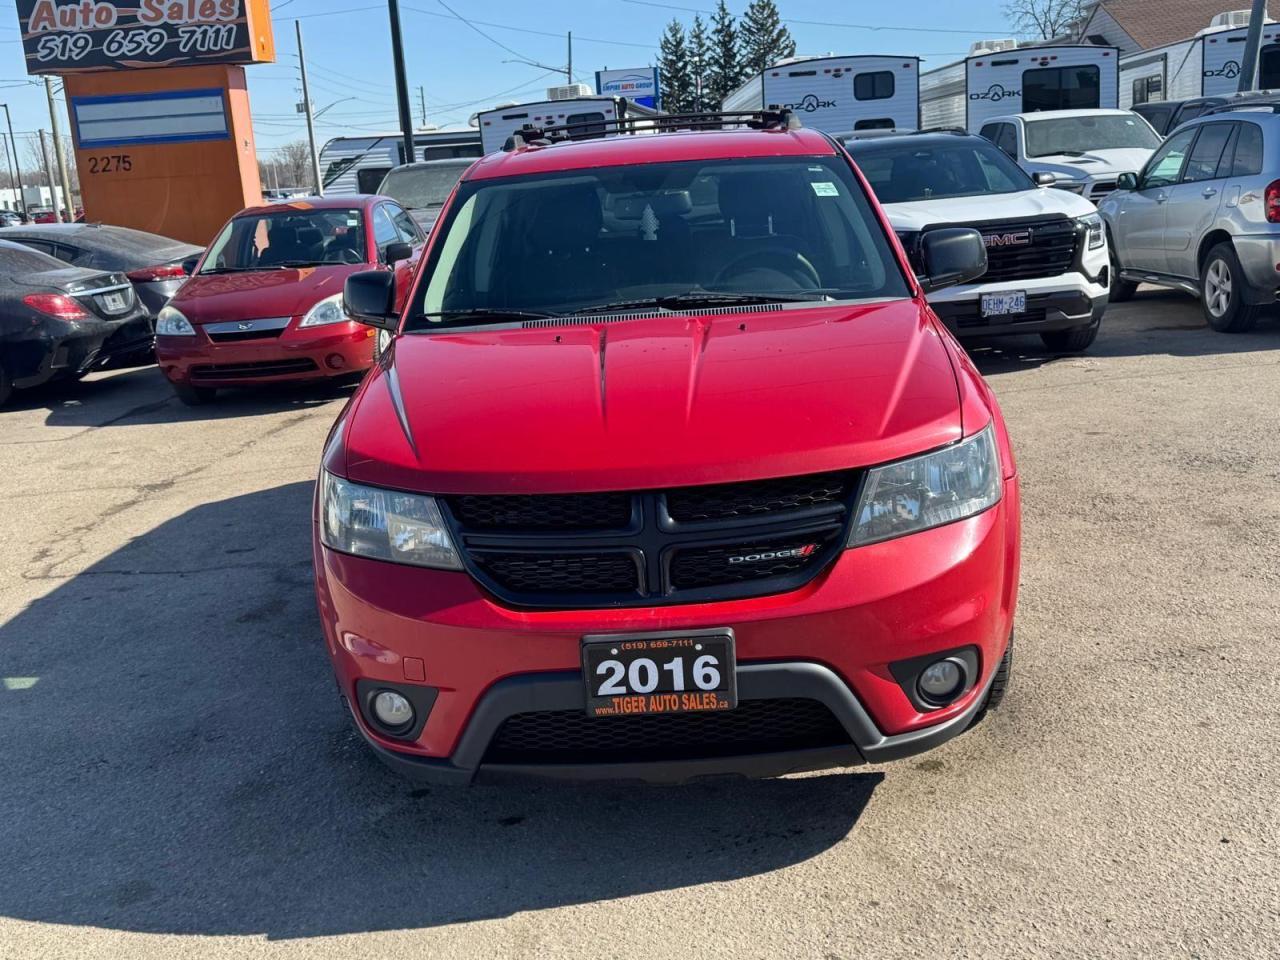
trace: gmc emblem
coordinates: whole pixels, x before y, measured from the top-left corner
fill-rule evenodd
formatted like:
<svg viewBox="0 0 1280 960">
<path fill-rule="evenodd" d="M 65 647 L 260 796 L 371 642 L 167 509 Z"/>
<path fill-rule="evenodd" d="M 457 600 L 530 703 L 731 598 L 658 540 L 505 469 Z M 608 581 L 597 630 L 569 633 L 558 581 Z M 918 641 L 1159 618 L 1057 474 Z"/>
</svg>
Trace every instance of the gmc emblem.
<svg viewBox="0 0 1280 960">
<path fill-rule="evenodd" d="M 809 544 L 800 547 L 782 550 L 764 552 L 728 557 L 729 565 L 763 562 L 780 559 L 806 558 L 812 556 L 819 548 L 819 544 Z"/>
<path fill-rule="evenodd" d="M 983 235 L 984 244 L 988 247 L 1004 247 L 1029 245 L 1031 241 L 1031 231 L 1027 231 L 999 234 L 993 234 Z"/>
</svg>

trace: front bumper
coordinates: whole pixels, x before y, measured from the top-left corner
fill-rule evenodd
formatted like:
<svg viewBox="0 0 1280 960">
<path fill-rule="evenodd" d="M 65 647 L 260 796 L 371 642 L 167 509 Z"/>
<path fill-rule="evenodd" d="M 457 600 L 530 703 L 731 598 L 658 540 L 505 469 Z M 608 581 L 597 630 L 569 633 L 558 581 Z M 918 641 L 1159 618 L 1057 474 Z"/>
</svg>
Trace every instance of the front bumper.
<svg viewBox="0 0 1280 960">
<path fill-rule="evenodd" d="M 411 776 L 461 783 L 485 773 L 675 780 L 723 772 L 760 776 L 891 759 L 928 749 L 963 731 L 980 709 L 1012 630 L 1019 567 L 1018 482 L 1009 477 L 1001 503 L 979 516 L 910 536 L 848 550 L 807 586 L 787 594 L 716 603 L 637 609 L 534 611 L 501 607 L 464 574 L 412 568 L 352 557 L 315 545 L 317 595 L 326 642 L 343 699 L 354 705 L 362 681 L 432 689 L 426 722 L 410 742 L 378 733 L 354 707 L 353 721 L 381 758 Z M 588 634 L 704 629 L 730 626 L 735 633 L 741 701 L 804 697 L 825 704 L 849 736 L 838 746 L 654 761 L 580 764 L 488 762 L 485 754 L 503 722 L 512 715 L 546 710 L 583 711 L 586 697 L 580 669 L 580 639 Z M 939 710 L 918 710 L 890 671 L 890 663 L 966 647 L 977 648 L 979 672 L 972 687 L 955 702 Z M 627 718 L 600 718 L 599 723 L 628 723 Z"/>
<path fill-rule="evenodd" d="M 171 382 L 214 387 L 231 387 L 259 383 L 302 381 L 348 376 L 367 370 L 373 362 L 374 329 L 352 322 L 302 329 L 297 326 L 299 318 L 294 317 L 278 337 L 215 343 L 199 324 L 194 336 L 156 336 L 156 361 Z"/>
</svg>

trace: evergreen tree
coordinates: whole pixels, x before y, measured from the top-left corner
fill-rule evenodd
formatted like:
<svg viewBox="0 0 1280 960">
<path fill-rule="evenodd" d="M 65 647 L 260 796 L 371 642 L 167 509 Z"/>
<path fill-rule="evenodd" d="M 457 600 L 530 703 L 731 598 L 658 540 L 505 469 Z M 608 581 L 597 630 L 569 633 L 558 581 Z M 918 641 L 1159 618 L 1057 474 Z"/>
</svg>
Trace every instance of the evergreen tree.
<svg viewBox="0 0 1280 960">
<path fill-rule="evenodd" d="M 696 15 L 688 35 L 687 50 L 690 69 L 692 108 L 696 111 L 705 111 L 711 102 L 709 94 L 712 49 L 706 26 L 700 15 Z"/>
<path fill-rule="evenodd" d="M 759 73 L 780 60 L 795 56 L 796 45 L 786 26 L 782 24 L 778 10 L 773 0 L 751 0 L 744 14 L 740 30 L 743 64 L 748 74 Z"/>
<path fill-rule="evenodd" d="M 674 19 L 667 25 L 660 42 L 659 72 L 662 89 L 662 108 L 669 113 L 687 112 L 691 109 L 694 96 L 685 30 L 678 20 Z"/>
<path fill-rule="evenodd" d="M 738 33 L 734 18 L 728 10 L 724 0 L 719 0 L 712 20 L 711 43 L 711 65 L 707 73 L 708 85 L 706 100 L 711 108 L 718 109 L 726 96 L 740 86 L 744 78 L 739 46 Z"/>
</svg>

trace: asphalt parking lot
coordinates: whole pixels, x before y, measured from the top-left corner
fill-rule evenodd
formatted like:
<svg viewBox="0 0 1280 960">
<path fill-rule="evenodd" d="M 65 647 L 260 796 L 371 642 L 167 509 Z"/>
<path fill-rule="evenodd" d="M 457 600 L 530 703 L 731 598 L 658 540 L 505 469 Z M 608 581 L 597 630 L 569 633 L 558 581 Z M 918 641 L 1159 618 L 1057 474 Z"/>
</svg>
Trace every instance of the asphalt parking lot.
<svg viewBox="0 0 1280 960">
<path fill-rule="evenodd" d="M 309 500 L 322 440 L 346 394 L 317 388 L 234 396 L 206 410 L 181 407 L 154 368 L 94 376 L 83 384 L 18 396 L 0 422 L 0 958 L 305 955 L 309 957 L 798 957 L 802 958 L 1043 957 L 1239 958 L 1273 956 L 1280 929 L 1280 565 L 1280 321 L 1236 337 L 1209 332 L 1195 304 L 1178 294 L 1146 290 L 1111 312 L 1088 356 L 1051 360 L 1031 337 L 974 350 L 1006 409 L 1023 476 L 1025 543 L 1014 684 L 1003 708 L 940 750 L 905 762 L 765 782 L 726 781 L 677 787 L 542 785 L 420 788 L 384 771 L 347 726 L 321 644 L 310 581 Z"/>
</svg>

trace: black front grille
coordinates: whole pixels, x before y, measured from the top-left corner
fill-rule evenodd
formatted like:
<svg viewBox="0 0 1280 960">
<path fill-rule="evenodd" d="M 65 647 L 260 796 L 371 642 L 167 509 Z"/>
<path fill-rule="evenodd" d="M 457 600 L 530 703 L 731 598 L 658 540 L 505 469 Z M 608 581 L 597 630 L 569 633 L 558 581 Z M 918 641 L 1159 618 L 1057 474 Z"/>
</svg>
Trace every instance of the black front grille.
<svg viewBox="0 0 1280 960">
<path fill-rule="evenodd" d="M 987 245 L 988 270 L 979 282 L 996 282 L 1057 276 L 1069 271 L 1074 264 L 1081 231 L 1073 220 L 1063 218 L 990 222 L 971 225 L 982 234 Z"/>
<path fill-rule="evenodd" d="M 851 741 L 844 727 L 825 705 L 809 698 L 744 700 L 734 709 L 720 712 L 606 717 L 589 717 L 582 711 L 546 711 L 518 714 L 507 719 L 492 740 L 484 758 L 485 763 L 530 764 L 616 763 L 717 758 L 849 745 Z"/>
<path fill-rule="evenodd" d="M 710 601 L 753 596 L 799 588 L 831 561 L 843 545 L 859 475 L 853 471 L 665 490 L 576 494 L 447 496 L 441 499 L 469 570 L 489 591 L 512 605 L 567 608 Z"/>
<path fill-rule="evenodd" d="M 257 340 L 278 339 L 283 332 L 283 328 L 278 329 L 260 329 L 219 333 L 207 332 L 209 339 L 216 343 L 253 341 Z"/>
<path fill-rule="evenodd" d="M 764 516 L 803 508 L 841 502 L 847 495 L 850 478 L 847 474 L 828 473 L 804 476 L 779 478 L 760 481 L 682 488 L 666 492 L 667 511 L 674 521 L 690 522 Z"/>
<path fill-rule="evenodd" d="M 471 557 L 496 583 L 515 594 L 589 595 L 600 594 L 616 594 L 639 591 L 640 571 L 635 557 L 622 553 L 603 553 L 572 555 L 537 554 L 473 551 Z"/>
<path fill-rule="evenodd" d="M 503 530 L 507 531 L 546 530 L 578 531 L 618 529 L 627 526 L 631 519 L 632 499 L 628 493 L 590 493 L 562 495 L 517 495 L 459 496 L 447 498 L 454 515 L 463 526 L 475 530 Z"/>
<path fill-rule="evenodd" d="M 215 379 L 219 380 L 244 379 L 268 376 L 276 376 L 314 371 L 318 368 L 314 361 L 308 358 L 234 364 L 215 364 L 197 365 L 190 368 L 191 379 Z"/>
</svg>

